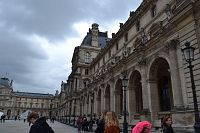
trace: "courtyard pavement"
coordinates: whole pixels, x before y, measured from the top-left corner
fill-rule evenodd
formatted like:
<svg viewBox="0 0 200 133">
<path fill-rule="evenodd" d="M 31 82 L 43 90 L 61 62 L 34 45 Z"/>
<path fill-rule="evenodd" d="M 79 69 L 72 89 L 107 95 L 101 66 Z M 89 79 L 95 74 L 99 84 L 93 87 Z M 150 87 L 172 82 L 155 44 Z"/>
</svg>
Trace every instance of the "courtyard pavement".
<svg viewBox="0 0 200 133">
<path fill-rule="evenodd" d="M 0 123 L 0 133 L 29 133 L 29 131 L 31 126 L 26 122 L 24 124 L 23 120 L 16 120 L 18 121 L 10 120 L 6 120 L 5 123 Z M 47 121 L 54 131 L 56 133 L 78 133 L 77 128 L 75 128 L 71 126 L 69 126 L 65 124 L 60 123 L 55 121 L 54 123 L 49 123 L 51 122 Z M 153 133 L 160 133 L 162 132 L 156 131 L 150 131 Z M 129 133 L 131 132 L 130 130 Z"/>
<path fill-rule="evenodd" d="M 23 120 L 18 120 L 16 121 L 12 120 L 9 120 L 5 121 L 5 123 L 0 123 L 0 133 L 29 133 L 30 127 L 28 123 L 26 121 L 24 124 Z M 50 123 L 48 122 L 50 126 L 51 126 L 55 133 L 77 133 L 77 129 L 73 127 L 60 123 L 55 121 L 54 123 Z"/>
</svg>

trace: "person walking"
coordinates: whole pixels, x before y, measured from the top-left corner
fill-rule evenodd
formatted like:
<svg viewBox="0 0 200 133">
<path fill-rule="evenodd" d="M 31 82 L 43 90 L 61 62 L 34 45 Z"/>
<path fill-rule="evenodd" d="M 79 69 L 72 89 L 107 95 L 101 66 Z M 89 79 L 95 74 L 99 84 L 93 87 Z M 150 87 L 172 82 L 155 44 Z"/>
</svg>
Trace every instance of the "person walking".
<svg viewBox="0 0 200 133">
<path fill-rule="evenodd" d="M 148 121 L 141 121 L 143 122 L 138 122 L 132 130 L 132 133 L 150 133 L 152 126 L 152 124 Z"/>
<path fill-rule="evenodd" d="M 101 116 L 97 123 L 97 127 L 95 131 L 95 133 L 104 133 L 105 127 L 105 118 L 107 111 L 103 111 L 105 112 L 102 112 Z"/>
<path fill-rule="evenodd" d="M 168 115 L 164 117 L 163 120 L 162 127 L 163 125 L 163 133 L 174 133 L 174 131 L 172 127 L 172 120 L 171 116 Z"/>
<path fill-rule="evenodd" d="M 46 121 L 46 118 L 44 117 L 40 117 L 40 119 L 38 113 L 34 112 L 30 113 L 28 116 L 28 120 L 27 118 L 28 122 L 29 122 L 33 124 L 30 129 L 29 133 L 54 133 L 54 132 L 51 127 L 50 127 Z"/>
<path fill-rule="evenodd" d="M 120 133 L 119 122 L 117 118 L 117 115 L 114 113 L 116 112 L 110 111 L 106 113 L 105 122 L 105 129 L 104 133 Z"/>
<path fill-rule="evenodd" d="M 78 130 L 78 133 L 81 133 L 82 125 L 83 119 L 82 121 L 82 116 L 79 116 L 76 122 Z"/>
</svg>

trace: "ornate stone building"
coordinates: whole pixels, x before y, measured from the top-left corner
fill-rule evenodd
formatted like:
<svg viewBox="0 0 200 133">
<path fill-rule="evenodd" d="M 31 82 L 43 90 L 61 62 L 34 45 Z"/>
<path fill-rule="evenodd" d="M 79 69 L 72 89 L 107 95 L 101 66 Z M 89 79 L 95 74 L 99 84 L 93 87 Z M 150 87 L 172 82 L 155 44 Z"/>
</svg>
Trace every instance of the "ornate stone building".
<svg viewBox="0 0 200 133">
<path fill-rule="evenodd" d="M 200 87 L 200 55 L 199 51 L 200 47 L 200 0 L 143 0 L 141 4 L 135 11 L 131 11 L 128 19 L 124 24 L 120 22 L 120 28 L 117 33 L 113 33 L 111 39 L 108 38 L 106 32 L 99 32 L 97 24 L 93 24 L 80 46 L 76 47 L 72 59 L 72 71 L 67 80 L 66 87 L 61 92 L 59 114 L 63 121 L 72 124 L 78 115 L 86 115 L 92 119 L 104 110 L 113 110 L 118 114 L 120 119 L 122 119 L 123 105 L 123 101 L 124 97 L 123 92 L 121 74 L 126 72 L 128 79 L 127 95 L 126 97 L 128 113 L 128 121 L 130 125 L 135 123 L 140 120 L 147 119 L 151 121 L 156 126 L 160 126 L 160 122 L 163 115 L 167 114 L 171 114 L 173 118 L 174 126 L 178 125 L 182 127 L 194 124 L 194 119 L 193 98 L 189 71 L 188 66 L 183 57 L 181 50 L 186 42 L 190 42 L 192 46 L 196 48 L 193 62 L 194 68 L 194 77 L 198 101 L 199 105 Z"/>
<path fill-rule="evenodd" d="M 1 77 L 3 78 L 0 78 L 0 112 L 3 112 L 6 116 L 7 119 L 11 119 L 15 117 L 13 116 L 19 116 L 23 113 L 29 111 L 34 111 L 38 112 L 41 116 L 45 116 L 50 117 L 56 114 L 52 114 L 52 112 L 58 105 L 58 94 L 54 96 L 55 95 L 50 94 L 34 93 L 23 92 L 13 91 L 12 85 L 12 81 L 5 77 Z"/>
</svg>

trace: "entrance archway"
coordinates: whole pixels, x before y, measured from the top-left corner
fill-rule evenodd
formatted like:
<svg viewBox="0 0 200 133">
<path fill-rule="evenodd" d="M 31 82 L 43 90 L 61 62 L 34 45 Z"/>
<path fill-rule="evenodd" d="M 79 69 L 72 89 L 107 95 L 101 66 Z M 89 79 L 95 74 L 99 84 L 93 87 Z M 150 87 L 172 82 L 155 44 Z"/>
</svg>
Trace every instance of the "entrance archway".
<svg viewBox="0 0 200 133">
<path fill-rule="evenodd" d="M 115 110 L 117 114 L 122 114 L 123 110 L 123 92 L 122 83 L 121 79 L 118 79 L 115 86 Z"/>
<path fill-rule="evenodd" d="M 105 110 L 110 110 L 110 85 L 107 85 L 105 92 Z"/>
<path fill-rule="evenodd" d="M 142 112 L 143 108 L 142 90 L 141 75 L 139 72 L 140 71 L 133 71 L 130 77 L 129 84 L 129 100 L 130 112 L 132 112 L 132 114 L 140 114 Z"/>
<path fill-rule="evenodd" d="M 162 111 L 170 111 L 173 105 L 173 98 L 172 91 L 171 78 L 169 65 L 167 61 L 163 58 L 157 58 L 152 64 L 151 68 L 150 69 L 150 83 L 151 95 L 151 99 L 153 104 L 152 105 L 152 109 L 157 112 Z"/>
</svg>

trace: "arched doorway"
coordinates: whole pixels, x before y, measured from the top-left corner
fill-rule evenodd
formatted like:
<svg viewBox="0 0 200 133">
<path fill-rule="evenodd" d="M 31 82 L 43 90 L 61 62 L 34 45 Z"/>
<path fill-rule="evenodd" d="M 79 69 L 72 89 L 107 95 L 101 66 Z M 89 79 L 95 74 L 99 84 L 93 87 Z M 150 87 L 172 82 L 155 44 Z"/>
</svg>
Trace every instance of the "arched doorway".
<svg viewBox="0 0 200 133">
<path fill-rule="evenodd" d="M 110 85 L 107 85 L 105 92 L 105 110 L 110 110 Z"/>
<path fill-rule="evenodd" d="M 123 92 L 122 83 L 121 79 L 118 79 L 117 83 L 116 81 L 115 90 L 115 110 L 117 114 L 122 114 L 123 110 Z"/>
<path fill-rule="evenodd" d="M 139 71 L 133 71 L 130 77 L 129 84 L 129 103 L 130 111 L 132 115 L 139 114 L 141 113 L 143 109 L 143 105 L 142 90 L 141 75 Z"/>
<path fill-rule="evenodd" d="M 97 94 L 97 114 L 99 114 L 100 116 L 101 112 L 101 90 L 100 88 Z"/>
<path fill-rule="evenodd" d="M 151 93 L 152 107 L 153 111 L 170 111 L 173 105 L 173 98 L 172 91 L 171 78 L 169 65 L 167 61 L 163 58 L 157 58 L 152 64 L 151 68 L 150 69 L 150 85 Z"/>
</svg>

